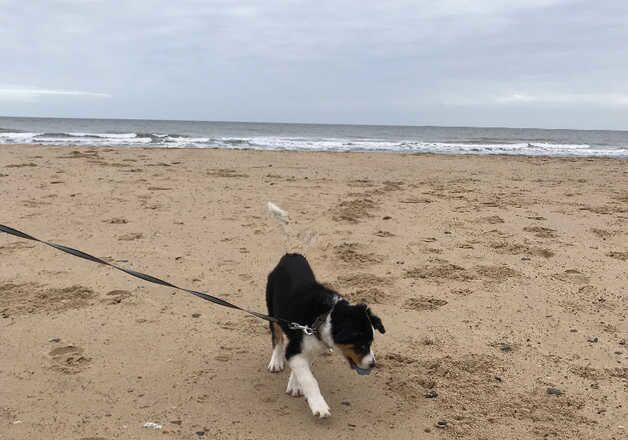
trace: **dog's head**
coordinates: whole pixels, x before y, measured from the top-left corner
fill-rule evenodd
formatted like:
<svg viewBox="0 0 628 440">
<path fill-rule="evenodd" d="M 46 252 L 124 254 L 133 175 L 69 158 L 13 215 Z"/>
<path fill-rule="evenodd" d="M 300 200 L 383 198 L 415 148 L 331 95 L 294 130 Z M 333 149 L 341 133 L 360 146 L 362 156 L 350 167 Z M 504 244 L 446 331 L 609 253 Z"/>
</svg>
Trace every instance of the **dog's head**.
<svg viewBox="0 0 628 440">
<path fill-rule="evenodd" d="M 331 315 L 332 335 L 334 343 L 342 352 L 344 356 L 348 361 L 351 368 L 361 375 L 370 373 L 370 369 L 375 366 L 375 357 L 371 348 L 373 337 L 373 329 L 378 330 L 381 334 L 385 333 L 385 329 L 380 318 L 371 311 L 366 304 L 351 305 L 344 301 L 337 303 Z"/>
</svg>

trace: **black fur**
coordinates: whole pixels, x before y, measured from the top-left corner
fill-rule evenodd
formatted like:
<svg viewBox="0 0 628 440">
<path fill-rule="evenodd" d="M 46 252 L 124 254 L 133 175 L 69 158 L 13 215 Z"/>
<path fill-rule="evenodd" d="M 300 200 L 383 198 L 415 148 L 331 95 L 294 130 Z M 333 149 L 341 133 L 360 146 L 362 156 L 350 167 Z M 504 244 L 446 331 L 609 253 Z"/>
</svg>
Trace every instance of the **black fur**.
<svg viewBox="0 0 628 440">
<path fill-rule="evenodd" d="M 380 318 L 373 314 L 365 304 L 351 305 L 336 292 L 319 283 L 305 257 L 299 254 L 285 254 L 273 271 L 269 274 L 266 292 L 266 298 L 269 315 L 305 325 L 312 326 L 318 317 L 329 312 L 334 307 L 331 317 L 332 327 L 332 337 L 335 344 L 350 345 L 355 352 L 363 355 L 368 353 L 373 339 L 372 327 L 384 334 L 385 330 Z M 302 331 L 290 329 L 286 323 L 279 324 L 289 340 L 286 350 L 287 359 L 301 352 Z M 273 324 L 270 332 L 274 332 Z"/>
</svg>

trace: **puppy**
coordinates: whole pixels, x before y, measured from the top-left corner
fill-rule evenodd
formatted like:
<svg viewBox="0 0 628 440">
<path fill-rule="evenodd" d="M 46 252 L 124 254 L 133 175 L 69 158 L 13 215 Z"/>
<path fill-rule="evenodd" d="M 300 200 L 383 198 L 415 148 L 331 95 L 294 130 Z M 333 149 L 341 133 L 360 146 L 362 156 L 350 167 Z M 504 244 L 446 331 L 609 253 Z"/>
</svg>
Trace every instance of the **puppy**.
<svg viewBox="0 0 628 440">
<path fill-rule="evenodd" d="M 266 296 L 268 315 L 308 326 L 313 329 L 313 335 L 308 335 L 299 329 L 291 329 L 289 323 L 270 323 L 273 350 L 268 369 L 272 372 L 283 371 L 286 360 L 291 371 L 286 392 L 293 396 L 304 396 L 314 416 L 324 418 L 330 416 L 330 410 L 320 391 L 317 381 L 311 371 L 311 366 L 316 356 L 322 352 L 336 348 L 340 350 L 351 368 L 361 375 L 369 374 L 371 369 L 375 366 L 375 357 L 371 348 L 373 340 L 373 328 L 384 334 L 385 330 L 381 320 L 364 304 L 351 305 L 336 292 L 318 283 L 310 266 L 304 256 L 292 253 L 284 255 L 268 277 Z"/>
</svg>

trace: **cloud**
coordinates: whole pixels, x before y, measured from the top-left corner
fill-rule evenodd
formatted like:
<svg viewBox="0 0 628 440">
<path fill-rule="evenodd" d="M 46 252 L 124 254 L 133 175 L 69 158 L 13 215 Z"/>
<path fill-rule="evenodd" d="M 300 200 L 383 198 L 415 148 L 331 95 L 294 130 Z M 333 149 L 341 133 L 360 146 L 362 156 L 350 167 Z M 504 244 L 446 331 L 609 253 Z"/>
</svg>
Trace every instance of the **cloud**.
<svg viewBox="0 0 628 440">
<path fill-rule="evenodd" d="M 397 0 L 390 2 L 355 0 L 178 0 L 136 0 L 129 2 L 98 0 L 0 0 L 0 60 L 7 60 L 0 69 L 0 115 L 17 115 L 307 122 L 460 125 L 464 124 L 527 126 L 534 124 L 627 128 L 628 60 L 628 1 L 587 2 L 580 0 L 441 0 Z"/>
<path fill-rule="evenodd" d="M 559 93 L 539 94 L 513 93 L 496 97 L 495 102 L 499 104 L 528 104 L 532 103 L 547 104 L 582 104 L 602 106 L 628 106 L 628 94 L 614 93 Z"/>
<path fill-rule="evenodd" d="M 33 101 L 45 96 L 59 96 L 76 97 L 99 98 L 111 98 L 110 94 L 96 92 L 69 90 L 57 90 L 49 89 L 27 88 L 0 88 L 0 100 L 21 101 Z"/>
</svg>

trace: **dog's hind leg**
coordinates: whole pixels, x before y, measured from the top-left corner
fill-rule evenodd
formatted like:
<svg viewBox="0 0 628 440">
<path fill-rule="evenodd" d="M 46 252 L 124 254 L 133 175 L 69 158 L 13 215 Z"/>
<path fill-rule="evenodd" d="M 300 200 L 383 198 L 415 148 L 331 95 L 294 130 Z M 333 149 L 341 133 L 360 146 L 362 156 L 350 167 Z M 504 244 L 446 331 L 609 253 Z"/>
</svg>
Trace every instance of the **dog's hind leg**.
<svg viewBox="0 0 628 440">
<path fill-rule="evenodd" d="M 271 323 L 270 327 L 271 329 L 273 349 L 270 361 L 267 367 L 269 371 L 274 373 L 282 371 L 284 369 L 286 348 L 284 335 L 283 331 L 280 326 L 276 323 Z"/>
<path fill-rule="evenodd" d="M 272 338 L 272 345 L 273 349 L 270 361 L 267 367 L 269 371 L 274 373 L 282 371 L 284 369 L 286 348 L 285 337 L 284 333 L 280 325 L 276 322 L 270 322 L 269 324 Z M 273 277 L 274 271 L 268 276 L 268 281 L 266 287 L 266 301 L 269 316 L 274 316 L 273 307 Z"/>
</svg>

